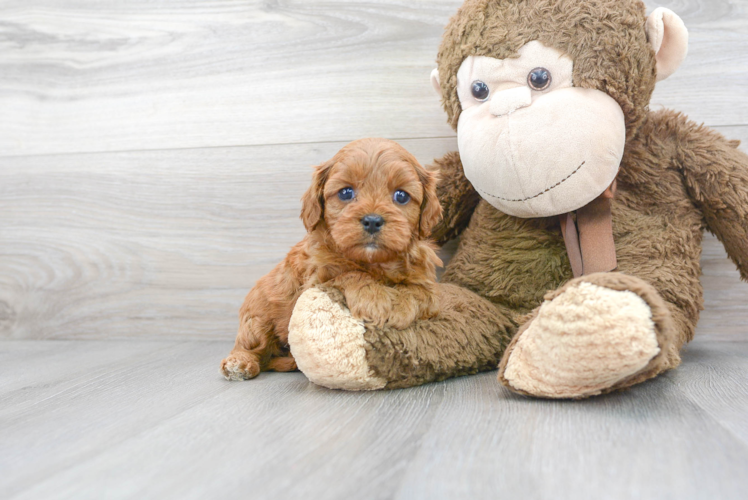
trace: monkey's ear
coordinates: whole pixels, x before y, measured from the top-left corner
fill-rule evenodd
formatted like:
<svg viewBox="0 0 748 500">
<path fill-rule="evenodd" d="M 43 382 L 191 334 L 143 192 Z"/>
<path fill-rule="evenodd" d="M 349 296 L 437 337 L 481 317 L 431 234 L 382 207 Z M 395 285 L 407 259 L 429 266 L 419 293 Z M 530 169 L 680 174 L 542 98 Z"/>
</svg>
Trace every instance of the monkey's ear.
<svg viewBox="0 0 748 500">
<path fill-rule="evenodd" d="M 441 98 L 442 94 L 439 78 L 439 72 L 438 68 L 435 68 L 431 73 L 430 77 L 432 86 L 436 92 L 439 97 Z"/>
<path fill-rule="evenodd" d="M 662 81 L 674 73 L 683 62 L 688 51 L 688 31 L 680 17 L 672 11 L 663 7 L 654 10 L 647 20 L 646 25 L 646 31 L 648 39 L 656 54 L 657 81 Z"/>
<path fill-rule="evenodd" d="M 302 206 L 300 217 L 308 233 L 313 230 L 323 217 L 324 209 L 324 186 L 335 162 L 331 161 L 315 167 L 312 184 L 301 198 Z"/>
<path fill-rule="evenodd" d="M 424 193 L 421 205 L 421 211 L 419 229 L 419 233 L 421 237 L 428 237 L 432 229 L 439 221 L 442 215 L 442 208 L 437 195 L 437 187 L 439 176 L 437 172 L 433 171 L 429 171 L 419 165 L 418 173 L 422 184 Z"/>
</svg>

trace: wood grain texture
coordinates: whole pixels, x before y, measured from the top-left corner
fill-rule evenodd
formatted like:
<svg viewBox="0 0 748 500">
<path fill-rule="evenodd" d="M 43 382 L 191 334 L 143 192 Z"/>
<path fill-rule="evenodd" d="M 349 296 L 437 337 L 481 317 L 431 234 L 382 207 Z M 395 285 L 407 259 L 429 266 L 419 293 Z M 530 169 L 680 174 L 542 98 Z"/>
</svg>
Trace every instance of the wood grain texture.
<svg viewBox="0 0 748 500">
<path fill-rule="evenodd" d="M 351 140 L 359 137 L 420 138 L 452 135 L 429 81 L 444 26 L 462 0 L 328 0 L 250 1 L 173 0 L 168 2 L 75 0 L 63 4 L 49 0 L 4 0 L 0 8 L 0 155 L 13 155 L 227 146 Z M 650 9 L 664 4 L 681 14 L 691 32 L 690 55 L 680 72 L 659 85 L 652 103 L 674 107 L 711 126 L 747 124 L 748 98 L 745 87 L 748 74 L 748 4 L 745 0 L 677 0 L 647 3 Z"/>
<path fill-rule="evenodd" d="M 81 0 L 65 3 L 17 0 L 0 2 L 0 219 L 0 338 L 232 338 L 237 307 L 256 280 L 272 268 L 304 233 L 298 219 L 299 197 L 308 184 L 310 166 L 330 156 L 349 139 L 365 135 L 429 138 L 400 141 L 425 163 L 457 146 L 427 81 L 443 26 L 460 1 L 221 2 L 177 0 L 169 2 L 96 2 Z M 663 4 L 680 13 L 692 30 L 691 56 L 680 73 L 659 85 L 654 100 L 713 124 L 730 138 L 748 139 L 748 97 L 744 89 L 746 1 L 682 1 L 649 3 L 650 9 Z M 704 259 L 706 305 L 700 333 L 744 332 L 748 291 L 714 239 L 706 239 Z M 52 154 L 53 152 L 108 151 L 104 153 Z M 213 147 L 236 143 L 242 147 Z"/>
<path fill-rule="evenodd" d="M 651 102 L 652 109 L 662 106 L 686 113 L 693 121 L 713 126 L 748 125 L 748 94 L 745 81 L 748 76 L 748 51 L 744 50 L 748 43 L 748 0 L 678 0 L 656 1 L 646 0 L 648 12 L 660 6 L 673 10 L 682 18 L 689 31 L 689 51 L 686 60 L 674 75 L 658 84 Z"/>
<path fill-rule="evenodd" d="M 460 3 L 454 0 L 317 1 L 180 0 L 168 2 L 79 0 L 64 3 L 21 0 L 2 3 L 3 33 L 0 56 L 0 155 L 247 145 L 350 140 L 366 136 L 407 137 L 432 137 L 452 134 L 428 80 L 444 24 Z"/>
<path fill-rule="evenodd" d="M 299 218 L 301 195 L 310 183 L 312 166 L 330 158 L 344 143 L 317 144 L 145 152 L 0 158 L 0 327 L 0 338 L 113 338 L 147 336 L 160 338 L 235 337 L 238 307 L 255 281 L 273 268 L 305 232 Z M 427 162 L 456 148 L 454 138 L 400 141 L 422 161 Z"/>
<path fill-rule="evenodd" d="M 741 498 L 744 494 L 742 469 L 748 456 L 748 449 L 728 430 L 721 427 L 705 410 L 693 403 L 676 388 L 668 375 L 624 393 L 582 402 L 559 402 L 524 399 L 495 384 L 491 374 L 457 381 L 461 388 L 442 404 L 418 456 L 409 469 L 410 473 L 395 498 L 481 498 L 496 496 L 503 498 L 560 499 L 632 498 L 651 499 L 702 498 Z M 745 399 L 744 389 L 734 397 Z"/>
<path fill-rule="evenodd" d="M 282 259 L 290 247 L 303 237 L 303 228 L 298 218 L 299 198 L 308 185 L 311 166 L 332 156 L 344 143 L 325 143 L 235 148 L 0 158 L 0 258 L 0 338 L 234 338 L 238 306 L 255 281 Z M 709 236 L 704 243 L 704 282 L 707 308 L 700 324 L 699 333 L 745 332 L 748 311 L 748 284 L 740 282 L 737 272 L 717 240 Z M 400 141 L 425 164 L 456 148 L 455 138 Z M 728 136 L 748 139 L 748 126 L 723 130 Z M 443 255 L 446 259 L 455 248 L 454 244 Z"/>
<path fill-rule="evenodd" d="M 443 498 L 592 499 L 743 499 L 748 485 L 748 290 L 715 237 L 705 239 L 703 258 L 705 306 L 695 341 L 685 348 L 681 368 L 624 393 L 579 402 L 536 401 L 511 395 L 488 373 L 400 391 L 368 393 L 333 392 L 310 384 L 301 373 L 265 373 L 252 382 L 228 383 L 218 375 L 218 363 L 232 346 L 238 307 L 247 291 L 302 237 L 299 198 L 308 184 L 311 166 L 325 160 L 349 140 L 365 136 L 397 138 L 424 163 L 456 148 L 456 141 L 428 81 L 443 27 L 462 0 L 221 0 L 104 1 L 0 0 L 0 441 L 0 497 L 12 499 L 189 498 L 439 499 Z M 650 10 L 661 5 L 680 13 L 691 32 L 690 56 L 678 73 L 658 85 L 652 103 L 678 109 L 748 145 L 748 0 L 673 0 L 647 3 Z"/>
<path fill-rule="evenodd" d="M 368 393 L 333 392 L 310 384 L 300 373 L 265 373 L 251 382 L 226 382 L 217 373 L 218 362 L 228 347 L 222 342 L 0 341 L 0 358 L 36 365 L 35 347 L 44 352 L 40 371 L 24 370 L 14 386 L 0 389 L 0 494 L 6 499 L 67 498 L 215 498 L 240 496 L 253 498 L 378 499 L 506 498 L 539 499 L 742 499 L 748 483 L 748 442 L 745 430 L 748 395 L 748 342 L 725 342 L 703 338 L 686 348 L 682 368 L 628 391 L 581 402 L 539 401 L 512 395 L 497 383 L 493 372 L 405 390 Z M 82 360 L 65 371 L 52 368 L 72 359 Z M 0 364 L 0 381 L 17 369 Z"/>
<path fill-rule="evenodd" d="M 684 353 L 682 366 L 671 375 L 673 380 L 688 398 L 709 414 L 712 418 L 744 444 L 748 444 L 748 401 L 745 390 L 748 380 L 745 345 L 748 340 L 748 328 L 741 334 L 723 337 L 724 342 L 717 344 L 715 336 L 703 336 L 696 339 L 688 346 Z"/>
</svg>

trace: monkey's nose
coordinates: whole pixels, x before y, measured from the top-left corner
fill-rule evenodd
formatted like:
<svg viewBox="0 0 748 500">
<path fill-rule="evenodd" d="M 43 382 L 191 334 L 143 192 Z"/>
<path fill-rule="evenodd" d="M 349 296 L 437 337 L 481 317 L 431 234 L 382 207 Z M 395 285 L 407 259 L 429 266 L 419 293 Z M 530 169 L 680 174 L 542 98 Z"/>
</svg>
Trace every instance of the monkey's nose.
<svg viewBox="0 0 748 500">
<path fill-rule="evenodd" d="M 491 98 L 489 111 L 496 116 L 503 116 L 515 111 L 518 109 L 529 106 L 532 102 L 532 92 L 528 86 L 522 86 L 495 93 Z"/>
<path fill-rule="evenodd" d="M 376 214 L 369 214 L 360 219 L 365 231 L 372 235 L 380 231 L 381 228 L 384 224 L 384 219 L 380 215 Z"/>
</svg>

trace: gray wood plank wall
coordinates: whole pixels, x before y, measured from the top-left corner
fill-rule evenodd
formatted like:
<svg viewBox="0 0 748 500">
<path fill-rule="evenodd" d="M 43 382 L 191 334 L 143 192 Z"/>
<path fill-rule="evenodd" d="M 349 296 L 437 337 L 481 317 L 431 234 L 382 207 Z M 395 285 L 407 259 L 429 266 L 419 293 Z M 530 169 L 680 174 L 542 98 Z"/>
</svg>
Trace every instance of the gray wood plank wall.
<svg viewBox="0 0 748 500">
<path fill-rule="evenodd" d="M 233 338 L 239 303 L 257 278 L 267 272 L 304 233 L 298 218 L 299 198 L 309 181 L 310 167 L 326 159 L 348 141 L 369 135 L 398 139 L 425 164 L 457 146 L 428 80 L 444 25 L 460 0 L 293 1 L 93 1 L 0 0 L 0 339 Z M 680 71 L 658 86 L 652 104 L 677 109 L 733 138 L 748 141 L 748 0 L 680 0 L 648 3 L 650 9 L 662 4 L 680 13 L 691 32 L 690 54 Z M 699 332 L 720 335 L 746 330 L 748 291 L 716 240 L 707 239 L 704 256 L 706 306 Z"/>
</svg>

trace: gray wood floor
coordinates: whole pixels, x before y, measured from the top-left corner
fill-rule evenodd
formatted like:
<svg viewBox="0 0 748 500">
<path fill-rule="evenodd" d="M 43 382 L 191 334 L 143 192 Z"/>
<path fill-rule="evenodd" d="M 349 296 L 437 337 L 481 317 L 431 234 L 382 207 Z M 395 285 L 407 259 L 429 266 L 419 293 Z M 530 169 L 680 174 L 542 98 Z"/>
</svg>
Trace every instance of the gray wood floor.
<svg viewBox="0 0 748 500">
<path fill-rule="evenodd" d="M 748 460 L 748 290 L 716 239 L 707 237 L 702 260 L 706 310 L 681 368 L 630 391 L 582 402 L 535 401 L 514 396 L 496 384 L 494 372 L 401 391 L 357 394 L 331 391 L 311 385 L 302 374 L 264 374 L 253 382 L 227 383 L 216 371 L 235 334 L 237 308 L 255 281 L 272 268 L 302 235 L 298 200 L 309 181 L 310 169 L 352 139 L 374 135 L 398 140 L 424 163 L 456 148 L 456 141 L 428 81 L 443 28 L 461 0 L 125 0 L 0 0 L 0 498 L 359 498 L 746 499 Z M 669 106 L 748 144 L 748 0 L 665 0 L 646 4 L 669 7 L 681 15 L 692 33 L 689 57 L 679 72 L 657 86 L 652 107 Z"/>
<path fill-rule="evenodd" d="M 367 393 L 332 391 L 312 385 L 299 373 L 266 373 L 251 382 L 233 383 L 221 379 L 216 368 L 227 347 L 220 341 L 9 341 L 0 343 L 0 495 L 4 498 L 308 498 L 312 499 L 365 498 L 499 498 L 590 499 L 613 498 L 669 499 L 744 499 L 748 481 L 748 334 L 696 340 L 686 349 L 682 368 L 627 392 L 580 402 L 538 401 L 515 396 L 496 383 L 495 372 L 405 390 Z"/>
</svg>

